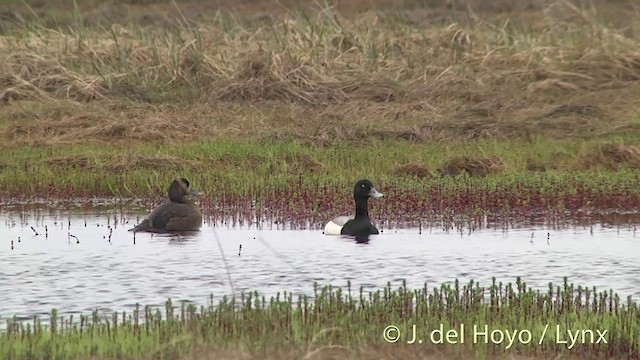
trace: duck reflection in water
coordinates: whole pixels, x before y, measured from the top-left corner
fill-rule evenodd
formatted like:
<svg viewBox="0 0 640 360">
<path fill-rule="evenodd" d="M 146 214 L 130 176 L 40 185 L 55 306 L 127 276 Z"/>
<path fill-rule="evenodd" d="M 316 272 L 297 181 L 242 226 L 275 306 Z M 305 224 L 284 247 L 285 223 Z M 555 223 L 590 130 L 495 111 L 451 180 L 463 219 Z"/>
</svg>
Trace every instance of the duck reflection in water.
<svg viewBox="0 0 640 360">
<path fill-rule="evenodd" d="M 370 234 L 358 234 L 354 236 L 354 239 L 357 244 L 369 244 L 370 240 Z"/>
</svg>

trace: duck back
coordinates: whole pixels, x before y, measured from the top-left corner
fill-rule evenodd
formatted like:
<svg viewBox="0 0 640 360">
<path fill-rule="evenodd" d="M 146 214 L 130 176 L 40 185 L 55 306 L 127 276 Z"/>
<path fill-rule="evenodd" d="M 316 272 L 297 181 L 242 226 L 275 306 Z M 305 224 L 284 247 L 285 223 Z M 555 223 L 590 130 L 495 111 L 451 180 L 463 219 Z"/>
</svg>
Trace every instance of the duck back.
<svg viewBox="0 0 640 360">
<path fill-rule="evenodd" d="M 182 203 L 168 202 L 162 204 L 153 210 L 145 220 L 131 230 L 134 231 L 192 231 L 200 229 L 202 225 L 202 216 L 197 206 L 191 203 Z"/>
</svg>

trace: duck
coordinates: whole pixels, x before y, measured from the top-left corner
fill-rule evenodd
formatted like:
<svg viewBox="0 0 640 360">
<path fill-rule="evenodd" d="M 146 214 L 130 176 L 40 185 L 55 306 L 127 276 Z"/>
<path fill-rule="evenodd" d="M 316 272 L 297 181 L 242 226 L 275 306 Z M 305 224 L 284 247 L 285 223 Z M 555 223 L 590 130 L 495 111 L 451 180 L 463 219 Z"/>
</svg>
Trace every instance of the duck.
<svg viewBox="0 0 640 360">
<path fill-rule="evenodd" d="M 324 235 L 364 235 L 379 234 L 378 230 L 371 222 L 368 212 L 368 199 L 371 197 L 378 199 L 385 195 L 376 190 L 372 182 L 367 179 L 362 179 L 355 182 L 353 194 L 355 202 L 355 216 L 339 216 L 333 219 L 326 224 L 324 230 Z"/>
<path fill-rule="evenodd" d="M 141 222 L 137 225 L 129 230 L 135 232 L 155 232 L 192 231 L 196 231 L 201 228 L 203 220 L 199 207 L 192 201 L 188 197 L 187 195 L 200 196 L 204 193 L 192 189 L 188 180 L 184 178 L 176 178 L 170 184 L 168 190 L 169 201 L 162 204 L 150 212 L 148 216 Z"/>
</svg>

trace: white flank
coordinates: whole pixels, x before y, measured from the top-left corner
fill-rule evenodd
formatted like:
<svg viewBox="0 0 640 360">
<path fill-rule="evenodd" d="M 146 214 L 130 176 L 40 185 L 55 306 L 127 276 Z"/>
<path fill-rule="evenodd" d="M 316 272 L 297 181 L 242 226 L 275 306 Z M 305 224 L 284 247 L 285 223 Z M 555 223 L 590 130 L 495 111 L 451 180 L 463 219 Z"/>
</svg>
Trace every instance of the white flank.
<svg viewBox="0 0 640 360">
<path fill-rule="evenodd" d="M 339 216 L 330 221 L 325 225 L 324 232 L 325 235 L 340 235 L 341 230 L 346 222 L 355 217 L 351 216 Z"/>
</svg>

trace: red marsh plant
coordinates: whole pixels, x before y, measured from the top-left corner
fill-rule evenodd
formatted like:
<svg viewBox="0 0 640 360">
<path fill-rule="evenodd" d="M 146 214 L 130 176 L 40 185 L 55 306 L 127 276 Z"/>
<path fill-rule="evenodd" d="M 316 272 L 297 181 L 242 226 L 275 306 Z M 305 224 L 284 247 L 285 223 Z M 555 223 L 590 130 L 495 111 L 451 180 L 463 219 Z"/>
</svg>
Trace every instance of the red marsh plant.
<svg viewBox="0 0 640 360">
<path fill-rule="evenodd" d="M 380 201 L 369 201 L 370 213 L 373 220 L 384 228 L 436 225 L 444 227 L 457 226 L 476 228 L 488 225 L 500 226 L 525 222 L 535 222 L 559 224 L 568 219 L 580 217 L 584 218 L 596 213 L 637 211 L 640 203 L 640 177 L 636 176 L 614 183 L 606 177 L 584 179 L 577 175 L 558 178 L 541 175 L 536 177 L 494 180 L 469 178 L 464 176 L 455 178 L 440 178 L 424 181 L 407 183 L 391 179 L 376 180 L 376 185 L 386 196 Z M 351 193 L 352 184 L 331 181 L 305 182 L 301 178 L 283 185 L 248 188 L 240 192 L 230 187 L 219 186 L 214 190 L 208 191 L 201 201 L 202 211 L 209 221 L 221 221 L 234 226 L 270 223 L 298 228 L 318 228 L 334 216 L 351 214 L 354 210 L 353 197 Z M 6 197 L 1 204 L 44 202 L 64 202 L 89 203 L 93 198 L 88 195 L 93 184 L 85 186 L 42 184 L 35 181 L 34 193 L 42 195 L 41 199 L 22 196 Z M 118 194 L 113 203 L 130 203 L 146 209 L 156 206 L 166 198 L 165 190 L 158 187 L 151 198 L 134 200 L 126 196 L 122 190 L 114 190 L 111 195 Z"/>
</svg>

